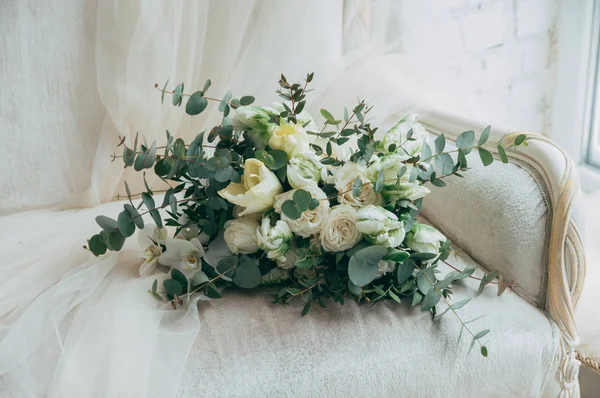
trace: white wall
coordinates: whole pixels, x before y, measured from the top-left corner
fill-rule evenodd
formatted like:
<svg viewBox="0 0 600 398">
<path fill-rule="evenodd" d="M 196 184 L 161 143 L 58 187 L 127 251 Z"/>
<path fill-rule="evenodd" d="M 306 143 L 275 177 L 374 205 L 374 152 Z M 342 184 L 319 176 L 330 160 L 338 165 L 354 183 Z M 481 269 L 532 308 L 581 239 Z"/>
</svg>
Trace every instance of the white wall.
<svg viewBox="0 0 600 398">
<path fill-rule="evenodd" d="M 473 95 L 485 111 L 485 118 L 492 114 L 494 120 L 515 128 L 549 134 L 551 130 L 553 94 L 555 89 L 557 50 L 557 12 L 559 0 L 401 0 L 399 14 L 404 27 L 399 52 L 434 57 L 445 66 L 469 94 Z M 476 118 L 480 115 L 469 115 Z"/>
</svg>

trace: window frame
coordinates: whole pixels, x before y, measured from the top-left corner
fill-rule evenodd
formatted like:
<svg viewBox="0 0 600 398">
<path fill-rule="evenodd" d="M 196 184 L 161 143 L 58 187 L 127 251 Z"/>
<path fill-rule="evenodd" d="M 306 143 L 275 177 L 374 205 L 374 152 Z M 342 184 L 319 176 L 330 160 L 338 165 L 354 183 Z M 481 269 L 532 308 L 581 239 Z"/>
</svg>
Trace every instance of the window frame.
<svg viewBox="0 0 600 398">
<path fill-rule="evenodd" d="M 578 165 L 581 178 L 582 188 L 586 191 L 600 190 L 600 0 L 585 1 L 579 0 L 561 0 L 557 21 L 558 43 L 558 50 L 556 88 L 554 101 L 551 138 L 563 148 Z"/>
</svg>

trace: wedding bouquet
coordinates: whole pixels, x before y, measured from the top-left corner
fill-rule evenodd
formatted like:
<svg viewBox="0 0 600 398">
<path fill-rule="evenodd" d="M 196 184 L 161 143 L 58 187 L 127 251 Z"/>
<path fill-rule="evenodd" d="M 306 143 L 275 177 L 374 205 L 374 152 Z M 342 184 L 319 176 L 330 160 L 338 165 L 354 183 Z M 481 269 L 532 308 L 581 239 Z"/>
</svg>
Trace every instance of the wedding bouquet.
<svg viewBox="0 0 600 398">
<path fill-rule="evenodd" d="M 88 240 L 88 247 L 94 255 L 120 250 L 126 238 L 140 228 L 139 239 L 144 249 L 140 275 L 151 275 L 157 267 L 170 267 L 170 278 L 159 283 L 156 279 L 149 291 L 158 301 L 171 303 L 174 308 L 189 301 L 193 294 L 219 299 L 227 286 L 250 289 L 265 285 L 277 285 L 281 287 L 273 296 L 273 303 L 288 303 L 298 297 L 304 304 L 302 315 L 308 313 L 314 303 L 325 308 L 328 298 L 342 304 L 349 298 L 370 303 L 386 299 L 407 302 L 439 317 L 449 310 L 458 317 L 457 311 L 470 300 L 450 303 L 451 283 L 471 276 L 475 269 L 455 270 L 440 278 L 437 264 L 447 259 L 451 250 L 449 240 L 434 228 L 416 220 L 424 197 L 430 193 L 427 184 L 443 187 L 448 176 L 459 176 L 468 168 L 466 155 L 476 150 L 485 166 L 495 160 L 488 150 L 489 127 L 483 131 L 476 142 L 473 130 L 459 135 L 455 147 L 446 147 L 445 135 L 439 135 L 430 146 L 426 131 L 414 115 L 405 116 L 379 139 L 378 129 L 369 120 L 371 106 L 362 101 L 338 118 L 323 108 L 320 113 L 324 120 L 321 127 L 305 110 L 307 87 L 314 75 L 309 73 L 303 83 L 289 83 L 282 74 L 277 92 L 284 101 L 270 106 L 255 106 L 253 96 L 243 96 L 236 100 L 229 91 L 221 100 L 206 96 L 211 83 L 207 81 L 202 91 L 186 94 L 182 83 L 169 92 L 166 84 L 161 90 L 163 100 L 168 93 L 174 106 L 181 106 L 186 96 L 185 112 L 195 116 L 204 111 L 210 101 L 216 101 L 223 116 L 221 124 L 201 133 L 189 144 L 166 133 L 166 145 L 158 147 L 156 142 L 138 145 L 138 136 L 129 147 L 121 140 L 123 164 L 138 171 L 151 169 L 169 186 L 159 206 L 153 197 L 154 192 L 146 182 L 146 191 L 133 196 L 125 183 L 129 201 L 115 220 L 101 215 L 95 219 L 103 231 Z M 506 149 L 525 143 L 525 135 L 490 144 L 497 148 L 501 161 L 507 163 Z M 462 325 L 481 346 L 481 353 L 487 357 L 487 348 L 479 341 L 489 330 L 474 333 L 461 321 Z M 481 278 L 481 290 L 496 279 L 497 273 L 490 273 Z M 448 308 L 440 315 L 435 308 L 442 299 Z M 145 226 L 143 214 L 149 214 L 155 225 Z M 131 197 L 141 195 L 141 203 L 135 205 Z M 506 285 L 498 283 L 500 294 Z"/>
</svg>

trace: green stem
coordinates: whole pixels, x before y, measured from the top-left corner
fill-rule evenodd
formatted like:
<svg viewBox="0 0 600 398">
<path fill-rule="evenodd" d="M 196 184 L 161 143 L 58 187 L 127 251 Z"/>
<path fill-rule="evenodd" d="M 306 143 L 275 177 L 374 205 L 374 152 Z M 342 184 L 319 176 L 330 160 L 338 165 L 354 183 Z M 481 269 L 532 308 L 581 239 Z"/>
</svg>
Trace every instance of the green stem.
<svg viewBox="0 0 600 398">
<path fill-rule="evenodd" d="M 458 314 L 455 309 L 452 308 L 452 304 L 444 296 L 440 290 L 435 285 L 423 270 L 419 266 L 415 264 L 416 268 L 423 272 L 423 274 L 427 280 L 445 302 L 450 310 L 452 311 L 455 316 L 461 324 L 464 329 L 475 339 L 475 335 L 462 320 Z M 475 340 L 482 348 L 483 344 L 478 340 Z"/>
</svg>

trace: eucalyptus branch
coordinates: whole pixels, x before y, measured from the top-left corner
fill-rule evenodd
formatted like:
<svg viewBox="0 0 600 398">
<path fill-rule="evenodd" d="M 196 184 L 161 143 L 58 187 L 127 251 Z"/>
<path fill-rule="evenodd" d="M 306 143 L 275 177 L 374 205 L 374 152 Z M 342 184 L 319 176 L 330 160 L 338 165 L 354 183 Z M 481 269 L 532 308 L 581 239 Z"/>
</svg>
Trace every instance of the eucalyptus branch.
<svg viewBox="0 0 600 398">
<path fill-rule="evenodd" d="M 167 203 L 165 204 L 160 206 L 152 209 L 150 209 L 137 215 L 133 217 L 131 217 L 131 220 L 137 219 L 138 218 L 153 211 L 159 210 L 164 208 L 170 205 L 171 204 Z M 186 198 L 178 200 L 175 203 L 179 204 L 180 203 L 189 201 L 194 200 L 193 196 L 192 198 Z"/>
<path fill-rule="evenodd" d="M 156 82 L 154 86 L 159 92 L 163 93 L 164 92 L 166 94 L 175 94 L 175 92 L 174 91 L 166 90 L 161 90 Z M 205 99 L 217 102 L 222 102 L 222 100 L 210 97 L 204 96 L 202 97 L 205 98 Z M 193 94 L 183 93 L 183 92 L 179 94 L 182 96 L 189 97 Z M 231 106 L 232 104 L 231 102 L 227 102 L 227 104 Z"/>
<path fill-rule="evenodd" d="M 454 270 L 460 272 L 464 272 L 451 264 L 444 260 L 441 260 L 442 262 Z M 515 282 L 508 284 L 502 284 L 500 285 L 511 289 L 512 289 L 518 286 Z M 470 275 L 469 274 L 469 278 L 480 281 L 483 279 L 478 277 L 477 277 Z M 489 283 L 498 285 L 499 283 L 494 281 L 490 281 Z"/>
<path fill-rule="evenodd" d="M 449 309 L 450 309 L 461 324 L 463 328 L 467 331 L 480 346 L 481 347 L 485 346 L 476 338 L 476 336 L 462 320 L 455 309 L 452 307 L 452 303 L 450 303 L 448 299 L 442 293 L 439 288 L 437 288 L 435 284 L 419 266 L 415 264 L 415 267 L 421 271 L 427 280 L 444 301 L 447 305 Z"/>
</svg>

